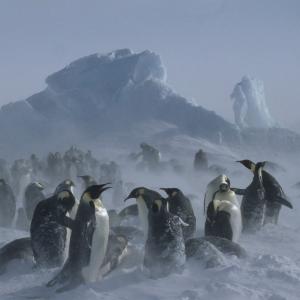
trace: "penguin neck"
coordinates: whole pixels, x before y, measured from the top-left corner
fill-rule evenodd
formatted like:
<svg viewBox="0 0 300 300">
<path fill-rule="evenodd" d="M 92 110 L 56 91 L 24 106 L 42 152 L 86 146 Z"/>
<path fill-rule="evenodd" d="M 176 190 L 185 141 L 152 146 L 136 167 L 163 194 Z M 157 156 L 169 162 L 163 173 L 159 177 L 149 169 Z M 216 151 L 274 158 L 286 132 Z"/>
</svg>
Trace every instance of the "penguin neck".
<svg viewBox="0 0 300 300">
<path fill-rule="evenodd" d="M 143 228 L 144 234 L 144 236 L 147 236 L 148 232 L 148 209 L 146 204 L 144 200 L 140 195 L 136 200 L 137 201 L 139 217 Z"/>
</svg>

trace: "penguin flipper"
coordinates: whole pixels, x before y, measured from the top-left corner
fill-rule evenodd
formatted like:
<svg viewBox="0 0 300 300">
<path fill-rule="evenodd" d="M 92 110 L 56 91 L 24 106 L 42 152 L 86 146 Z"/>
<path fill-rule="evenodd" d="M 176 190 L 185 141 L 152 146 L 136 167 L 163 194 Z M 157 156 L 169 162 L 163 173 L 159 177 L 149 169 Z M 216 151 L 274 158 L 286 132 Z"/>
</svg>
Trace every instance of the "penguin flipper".
<svg viewBox="0 0 300 300">
<path fill-rule="evenodd" d="M 186 227 L 191 226 L 189 224 L 185 222 L 179 217 L 178 216 L 180 224 L 184 227 Z"/>
<path fill-rule="evenodd" d="M 282 205 L 289 207 L 291 209 L 293 209 L 293 205 L 286 199 L 279 196 L 278 196 L 274 198 L 274 201 L 281 204 Z"/>
<path fill-rule="evenodd" d="M 232 188 L 230 189 L 234 192 L 236 193 L 234 194 L 241 195 L 245 195 L 245 193 L 246 189 Z"/>
<path fill-rule="evenodd" d="M 74 229 L 76 221 L 69 217 L 65 215 L 58 217 L 58 222 L 59 224 L 68 228 L 72 230 Z"/>
</svg>

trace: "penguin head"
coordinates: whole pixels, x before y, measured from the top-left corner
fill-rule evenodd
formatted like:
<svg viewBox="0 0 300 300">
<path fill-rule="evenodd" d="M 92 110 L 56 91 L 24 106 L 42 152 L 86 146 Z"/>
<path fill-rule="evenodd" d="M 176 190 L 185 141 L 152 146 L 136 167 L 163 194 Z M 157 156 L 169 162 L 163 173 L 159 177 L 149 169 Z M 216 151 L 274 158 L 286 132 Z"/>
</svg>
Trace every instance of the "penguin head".
<svg viewBox="0 0 300 300">
<path fill-rule="evenodd" d="M 173 197 L 177 196 L 178 194 L 183 193 L 179 190 L 181 189 L 175 188 L 161 188 L 159 189 L 165 191 L 170 198 Z"/>
<path fill-rule="evenodd" d="M 145 192 L 146 188 L 142 187 L 136 187 L 138 188 L 134 188 L 124 200 L 124 202 L 128 200 L 129 199 L 137 199 L 137 198 L 145 195 Z"/>
<path fill-rule="evenodd" d="M 60 191 L 69 190 L 72 194 L 73 192 L 73 188 L 74 190 L 75 185 L 73 181 L 69 179 L 67 179 L 63 181 L 57 186 L 55 191 L 54 194 L 58 194 Z"/>
<path fill-rule="evenodd" d="M 250 170 L 254 173 L 255 172 L 255 168 L 256 164 L 250 160 L 239 160 L 241 161 L 236 161 L 240 163 Z"/>
<path fill-rule="evenodd" d="M 102 202 L 100 199 L 101 193 L 108 189 L 112 187 L 106 185 L 110 184 L 108 183 L 104 183 L 106 184 L 97 185 L 93 185 L 88 187 L 83 193 L 81 197 L 81 203 L 87 203 L 91 204 L 92 203 L 96 206 L 102 206 Z"/>
<path fill-rule="evenodd" d="M 43 190 L 45 189 L 45 186 L 39 182 L 36 181 L 36 182 L 31 183 L 31 186 L 37 188 L 37 189 L 42 191 Z"/>
<path fill-rule="evenodd" d="M 71 211 L 75 203 L 75 198 L 71 191 L 67 190 L 61 190 L 57 195 L 57 199 L 59 208 L 66 212 L 67 211 Z"/>
<path fill-rule="evenodd" d="M 162 198 L 161 197 L 161 196 L 158 192 L 148 189 L 144 187 L 138 187 L 134 189 L 133 189 L 128 196 L 124 201 L 126 201 L 129 199 L 133 198 L 139 201 L 141 200 L 145 202 L 145 204 L 148 208 L 148 210 L 151 206 L 154 200 Z"/>
<path fill-rule="evenodd" d="M 222 181 L 219 186 L 219 191 L 222 192 L 228 192 L 230 189 L 230 180 L 225 174 L 222 179 Z"/>
</svg>

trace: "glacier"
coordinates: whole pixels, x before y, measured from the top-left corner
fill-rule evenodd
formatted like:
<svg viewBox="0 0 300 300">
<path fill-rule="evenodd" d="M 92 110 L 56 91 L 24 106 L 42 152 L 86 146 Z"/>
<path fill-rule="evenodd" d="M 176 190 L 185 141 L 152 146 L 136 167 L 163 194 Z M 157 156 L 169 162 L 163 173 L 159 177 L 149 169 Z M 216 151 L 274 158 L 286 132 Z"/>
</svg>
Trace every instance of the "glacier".
<svg viewBox="0 0 300 300">
<path fill-rule="evenodd" d="M 233 124 L 215 113 L 176 93 L 167 83 L 167 73 L 160 56 L 148 50 L 136 53 L 129 49 L 120 49 L 106 54 L 93 54 L 74 61 L 64 68 L 47 77 L 45 89 L 25 99 L 2 106 L 0 110 L 0 140 L 4 141 L 0 148 L 0 156 L 8 158 L 36 153 L 42 154 L 48 151 L 64 150 L 72 145 L 88 148 L 104 148 L 110 146 L 132 148 L 144 141 L 167 148 L 166 139 L 187 141 L 205 148 L 205 144 L 216 144 L 223 149 L 230 148 L 232 152 L 238 149 L 245 151 L 257 151 L 257 145 L 262 149 L 272 147 L 282 139 L 286 142 L 276 146 L 276 151 L 298 151 L 300 147 L 300 136 L 286 128 L 274 127 L 264 100 L 262 84 L 257 81 L 244 78 L 234 89 L 237 116 L 240 111 L 237 124 Z M 245 117 L 242 117 L 246 107 L 247 108 Z"/>
<path fill-rule="evenodd" d="M 244 76 L 240 82 L 236 84 L 230 98 L 234 101 L 233 106 L 235 121 L 238 127 L 242 129 L 247 128 L 273 128 L 276 124 L 269 111 L 266 101 L 265 96 L 264 85 L 262 81 L 257 79 Z"/>
</svg>

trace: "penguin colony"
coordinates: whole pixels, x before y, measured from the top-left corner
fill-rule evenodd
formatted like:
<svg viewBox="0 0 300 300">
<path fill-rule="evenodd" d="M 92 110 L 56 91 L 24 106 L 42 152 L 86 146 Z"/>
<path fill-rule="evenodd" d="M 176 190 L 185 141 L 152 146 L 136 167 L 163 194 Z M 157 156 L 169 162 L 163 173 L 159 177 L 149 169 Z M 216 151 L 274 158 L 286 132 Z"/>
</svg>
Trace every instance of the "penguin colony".
<svg viewBox="0 0 300 300">
<path fill-rule="evenodd" d="M 131 241 L 140 235 L 144 247 L 142 265 L 142 271 L 152 278 L 164 277 L 171 273 L 182 271 L 187 259 L 196 258 L 203 260 L 204 254 L 210 249 L 242 258 L 246 256 L 245 250 L 237 244 L 242 232 L 254 233 L 267 223 L 277 224 L 282 205 L 293 208 L 277 180 L 268 172 L 264 170 L 265 162 L 255 163 L 249 160 L 237 161 L 252 172 L 253 178 L 249 186 L 243 189 L 232 187 L 230 180 L 226 175 L 221 174 L 208 183 L 204 199 L 205 229 L 205 237 L 196 237 L 196 217 L 190 199 L 177 187 L 161 187 L 160 189 L 165 195 L 146 187 L 134 187 L 124 200 L 126 202 L 135 199 L 135 203 L 131 203 L 119 212 L 113 209 L 107 210 L 103 193 L 113 187 L 115 182 L 123 182 L 118 178 L 113 178 L 121 172 L 116 171 L 117 165 L 112 163 L 113 169 L 108 172 L 107 165 L 101 167 L 89 152 L 84 154 L 72 147 L 63 157 L 58 153 L 48 155 L 48 167 L 43 166 L 36 156 L 31 156 L 31 165 L 27 173 L 23 171 L 27 161 L 16 161 L 12 169 L 18 178 L 34 174 L 33 178 L 37 178 L 43 168 L 47 170 L 50 180 L 59 175 L 70 175 L 62 179 L 50 195 L 44 194 L 45 184 L 33 179 L 24 190 L 24 200 L 16 219 L 17 205 L 13 190 L 8 182 L 10 178 L 0 179 L 0 225 L 4 227 L 12 227 L 15 219 L 15 226 L 30 230 L 30 237 L 12 241 L 0 249 L 0 274 L 4 272 L 9 261 L 15 259 L 32 259 L 38 268 L 59 268 L 56 275 L 47 283 L 47 287 L 54 287 L 57 292 L 63 292 L 82 284 L 98 281 L 119 266 L 128 251 Z M 101 183 L 91 175 L 83 174 L 78 176 L 82 181 L 82 194 L 77 200 L 74 189 L 76 184 L 70 179 L 73 166 L 79 174 L 86 162 L 91 168 L 98 167 L 107 172 L 101 175 Z M 130 218 L 140 221 L 142 232 L 136 224 L 127 223 Z M 241 204 L 237 198 L 237 194 L 242 196 Z M 214 264 L 210 261 L 208 267 Z M 79 156 L 75 160 L 73 156 Z M 17 172 L 21 168 L 22 172 Z"/>
</svg>

